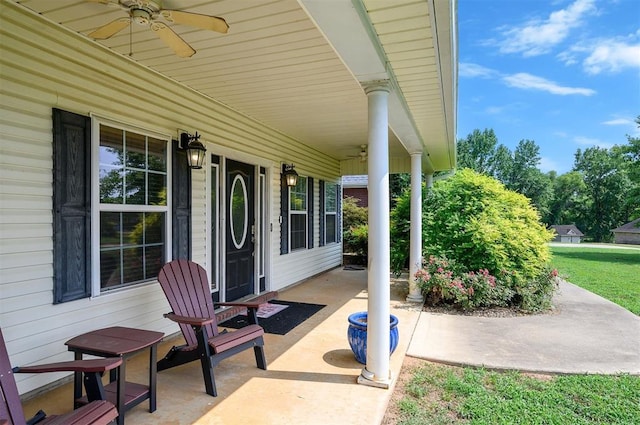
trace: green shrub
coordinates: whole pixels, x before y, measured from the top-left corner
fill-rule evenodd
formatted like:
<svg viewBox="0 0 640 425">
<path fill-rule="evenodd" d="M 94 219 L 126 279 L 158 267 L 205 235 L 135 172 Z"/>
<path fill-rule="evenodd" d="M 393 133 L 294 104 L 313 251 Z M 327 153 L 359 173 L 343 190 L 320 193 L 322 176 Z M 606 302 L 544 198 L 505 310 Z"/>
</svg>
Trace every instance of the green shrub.
<svg viewBox="0 0 640 425">
<path fill-rule="evenodd" d="M 362 225 L 354 226 L 346 230 L 343 235 L 344 239 L 343 243 L 345 252 L 357 254 L 357 255 L 366 257 L 368 252 L 368 225 Z"/>
<path fill-rule="evenodd" d="M 519 285 L 521 281 L 529 281 L 538 277 L 550 260 L 550 252 L 547 244 L 553 236 L 540 221 L 539 214 L 531 205 L 527 198 L 515 192 L 508 190 L 497 180 L 465 169 L 446 180 L 438 182 L 429 193 L 424 202 L 424 244 L 426 252 L 453 259 L 467 270 L 487 269 L 494 276 L 510 272 L 512 284 Z"/>
<path fill-rule="evenodd" d="M 552 234 L 541 224 L 539 215 L 526 197 L 507 189 L 495 179 L 467 170 L 463 170 L 448 179 L 436 183 L 423 200 L 423 235 L 424 257 L 428 259 L 416 276 L 429 302 L 450 304 L 465 309 L 494 306 L 513 305 L 529 312 L 548 308 L 555 288 L 556 279 L 549 267 L 550 253 L 547 243 L 552 239 Z M 409 233 L 410 195 L 407 191 L 398 200 L 392 214 L 392 238 L 391 259 L 394 272 L 406 266 L 409 254 Z"/>
<path fill-rule="evenodd" d="M 352 197 L 346 197 L 343 201 L 342 212 L 343 210 L 343 251 L 347 253 L 352 253 L 367 257 L 368 250 L 368 208 L 357 206 L 357 200 Z"/>
<path fill-rule="evenodd" d="M 408 268 L 409 259 L 410 241 L 410 190 L 405 189 L 399 197 L 395 199 L 395 205 L 391 211 L 390 216 L 390 237 L 391 241 L 390 252 L 390 261 L 391 269 L 396 275 L 400 274 L 402 270 Z M 424 190 L 425 186 L 423 184 L 423 200 L 425 195 Z M 423 225 L 424 223 L 424 214 L 423 216 Z"/>
<path fill-rule="evenodd" d="M 342 212 L 343 228 L 346 229 L 360 225 L 367 224 L 368 220 L 368 209 L 365 207 L 360 207 L 357 203 L 357 199 L 353 197 L 348 196 L 343 199 L 342 208 Z"/>
</svg>

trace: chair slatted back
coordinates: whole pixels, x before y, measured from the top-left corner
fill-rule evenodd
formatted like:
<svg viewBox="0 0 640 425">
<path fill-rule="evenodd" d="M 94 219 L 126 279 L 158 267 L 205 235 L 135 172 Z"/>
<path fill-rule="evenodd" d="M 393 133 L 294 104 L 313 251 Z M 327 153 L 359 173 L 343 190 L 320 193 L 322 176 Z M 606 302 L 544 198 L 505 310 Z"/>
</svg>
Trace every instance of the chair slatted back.
<svg viewBox="0 0 640 425">
<path fill-rule="evenodd" d="M 217 335 L 218 331 L 214 307 L 207 275 L 203 267 L 191 261 L 185 260 L 174 260 L 164 265 L 158 276 L 158 280 L 167 298 L 173 313 L 187 317 L 210 318 L 214 319 L 213 323 L 206 326 L 207 335 L 211 337 Z M 193 330 L 189 325 L 179 324 L 188 346 L 197 346 L 197 341 Z"/>
<path fill-rule="evenodd" d="M 20 398 L 15 379 L 11 366 L 7 350 L 1 328 L 0 329 L 0 395 L 1 399 L 0 408 L 0 420 L 8 420 L 9 425 L 16 424 L 25 424 L 25 419 Z"/>
</svg>

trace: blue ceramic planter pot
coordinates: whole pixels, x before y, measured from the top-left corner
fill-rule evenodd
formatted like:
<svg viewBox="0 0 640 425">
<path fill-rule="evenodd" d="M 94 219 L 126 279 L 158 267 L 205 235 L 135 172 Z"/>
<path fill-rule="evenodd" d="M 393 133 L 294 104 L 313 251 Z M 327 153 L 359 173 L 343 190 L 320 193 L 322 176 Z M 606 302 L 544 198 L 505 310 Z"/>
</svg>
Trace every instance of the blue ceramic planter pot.
<svg viewBox="0 0 640 425">
<path fill-rule="evenodd" d="M 349 343 L 357 361 L 366 365 L 367 336 L 367 324 L 368 312 L 358 312 L 350 315 L 348 318 L 349 325 L 347 334 Z M 398 321 L 397 317 L 393 315 L 390 315 L 390 355 L 394 352 L 397 347 L 399 339 L 399 335 L 397 327 Z"/>
</svg>

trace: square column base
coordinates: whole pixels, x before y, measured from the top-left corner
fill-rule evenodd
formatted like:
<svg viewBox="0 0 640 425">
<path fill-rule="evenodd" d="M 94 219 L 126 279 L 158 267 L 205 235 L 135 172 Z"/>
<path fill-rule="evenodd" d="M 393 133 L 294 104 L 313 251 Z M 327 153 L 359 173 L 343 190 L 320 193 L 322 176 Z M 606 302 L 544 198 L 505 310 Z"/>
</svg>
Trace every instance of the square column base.
<svg viewBox="0 0 640 425">
<path fill-rule="evenodd" d="M 364 367 L 361 373 L 357 379 L 357 383 L 360 384 L 378 388 L 386 389 L 390 388 L 393 381 L 391 371 L 390 371 L 388 379 L 382 380 L 378 379 L 374 379 L 375 375 L 365 369 Z"/>
</svg>

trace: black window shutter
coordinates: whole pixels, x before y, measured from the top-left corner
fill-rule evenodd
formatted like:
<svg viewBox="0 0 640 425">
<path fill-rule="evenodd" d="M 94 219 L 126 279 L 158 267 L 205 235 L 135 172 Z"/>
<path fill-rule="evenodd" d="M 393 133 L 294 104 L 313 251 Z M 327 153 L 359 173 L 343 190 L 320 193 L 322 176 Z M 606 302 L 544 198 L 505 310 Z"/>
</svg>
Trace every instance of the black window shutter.
<svg viewBox="0 0 640 425">
<path fill-rule="evenodd" d="M 320 179 L 319 184 L 319 204 L 320 218 L 319 227 L 320 231 L 319 246 L 323 246 L 326 244 L 325 227 L 325 181 Z"/>
<path fill-rule="evenodd" d="M 311 177 L 307 177 L 307 194 L 308 192 L 307 203 L 308 235 L 308 239 L 307 248 L 310 249 L 314 247 L 314 179 Z"/>
<path fill-rule="evenodd" d="M 288 245 L 289 225 L 288 217 L 289 215 L 289 189 L 287 185 L 283 175 L 281 173 L 281 211 L 280 246 L 280 254 L 287 254 L 289 251 Z"/>
<path fill-rule="evenodd" d="M 342 195 L 341 186 L 339 183 L 336 187 L 336 192 L 337 190 L 336 197 L 336 233 L 337 231 L 336 240 L 339 243 L 342 239 L 342 216 L 341 212 L 342 204 Z"/>
<path fill-rule="evenodd" d="M 187 158 L 185 150 L 178 149 L 178 141 L 173 140 L 172 174 L 172 259 L 191 259 L 191 171 L 187 163 Z"/>
<path fill-rule="evenodd" d="M 54 304 L 85 298 L 91 295 L 91 119 L 87 116 L 80 115 L 53 108 L 53 249 L 54 275 L 53 300 Z"/>
</svg>

